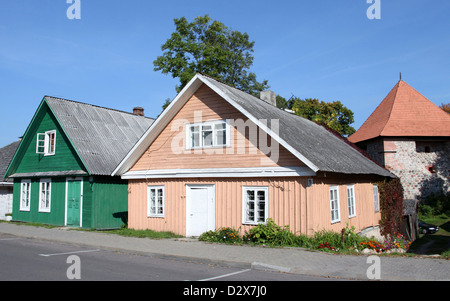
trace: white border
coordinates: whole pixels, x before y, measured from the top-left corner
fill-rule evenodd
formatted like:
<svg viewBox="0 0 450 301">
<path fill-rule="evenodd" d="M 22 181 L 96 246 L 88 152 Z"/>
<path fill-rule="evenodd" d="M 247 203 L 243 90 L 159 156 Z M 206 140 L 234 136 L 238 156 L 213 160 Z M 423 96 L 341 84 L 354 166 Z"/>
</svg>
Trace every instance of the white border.
<svg viewBox="0 0 450 301">
<path fill-rule="evenodd" d="M 310 176 L 314 176 L 317 174 L 306 167 L 257 167 L 255 168 L 219 168 L 197 169 L 167 169 L 147 170 L 131 171 L 122 175 L 122 179 L 144 179 L 167 178 L 207 178 L 230 177 L 238 178 L 249 177 L 287 177 Z"/>
</svg>

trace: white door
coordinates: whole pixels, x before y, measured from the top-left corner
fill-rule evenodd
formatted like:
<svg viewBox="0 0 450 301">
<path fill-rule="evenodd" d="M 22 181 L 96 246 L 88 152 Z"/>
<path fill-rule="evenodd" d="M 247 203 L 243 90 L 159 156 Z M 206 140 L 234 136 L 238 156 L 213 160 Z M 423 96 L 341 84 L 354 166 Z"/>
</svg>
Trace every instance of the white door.
<svg viewBox="0 0 450 301">
<path fill-rule="evenodd" d="M 214 185 L 186 185 L 186 237 L 198 236 L 207 231 L 215 229 L 215 189 Z"/>
</svg>

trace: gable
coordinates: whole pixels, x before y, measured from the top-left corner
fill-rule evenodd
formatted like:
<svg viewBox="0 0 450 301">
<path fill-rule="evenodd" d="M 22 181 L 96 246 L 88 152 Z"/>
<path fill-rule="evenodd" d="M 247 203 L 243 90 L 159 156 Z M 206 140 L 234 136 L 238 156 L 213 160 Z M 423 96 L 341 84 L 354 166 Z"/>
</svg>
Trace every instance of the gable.
<svg viewBox="0 0 450 301">
<path fill-rule="evenodd" d="M 14 174 L 27 174 L 51 172 L 72 171 L 82 172 L 86 173 L 87 171 L 72 145 L 56 118 L 45 101 L 43 101 L 38 109 L 29 126 L 7 171 L 6 176 L 14 176 Z M 55 131 L 55 151 L 54 155 L 46 155 L 37 153 L 36 148 L 38 133 L 44 133 L 48 131 Z"/>
<path fill-rule="evenodd" d="M 187 102 L 202 85 L 206 85 L 239 112 L 250 120 L 301 162 L 305 163 L 306 167 L 297 167 L 303 170 L 296 175 L 304 175 L 304 171 L 309 174 L 319 172 L 317 171 L 350 174 L 364 174 L 377 175 L 385 177 L 392 177 L 393 175 L 363 155 L 360 151 L 349 144 L 346 140 L 336 136 L 324 128 L 311 121 L 294 114 L 289 113 L 249 94 L 224 84 L 204 75 L 197 74 L 183 89 L 157 119 L 115 169 L 112 175 L 125 175 L 148 150 L 150 146 L 174 118 Z M 141 172 L 141 176 L 146 174 Z"/>
<path fill-rule="evenodd" d="M 147 170 L 176 169 L 234 168 L 253 167 L 272 167 L 303 166 L 305 165 L 282 146 L 275 143 L 270 145 L 270 137 L 224 99 L 203 83 L 187 101 L 129 171 Z M 198 149 L 186 149 L 186 142 L 188 138 L 186 134 L 187 125 L 219 120 L 227 120 L 229 124 L 230 142 L 228 147 L 218 147 Z M 265 137 L 263 140 L 253 139 L 260 136 Z"/>
</svg>

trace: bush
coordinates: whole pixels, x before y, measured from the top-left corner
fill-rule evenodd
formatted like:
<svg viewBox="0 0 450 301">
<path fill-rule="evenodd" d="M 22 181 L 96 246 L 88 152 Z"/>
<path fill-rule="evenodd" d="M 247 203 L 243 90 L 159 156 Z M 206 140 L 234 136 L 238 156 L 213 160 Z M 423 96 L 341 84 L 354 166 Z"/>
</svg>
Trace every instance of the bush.
<svg viewBox="0 0 450 301">
<path fill-rule="evenodd" d="M 443 215 L 450 216 L 450 193 L 444 194 L 443 193 L 436 195 L 432 195 L 427 198 L 419 203 L 418 210 L 419 215 L 423 217 L 436 216 Z"/>
<path fill-rule="evenodd" d="M 242 239 L 239 235 L 239 231 L 228 227 L 223 227 L 216 230 L 203 233 L 199 238 L 200 241 L 216 242 L 223 243 L 244 243 L 263 244 L 269 246 L 283 246 L 300 247 L 312 249 L 328 251 L 353 250 L 361 250 L 367 247 L 374 249 L 382 244 L 372 241 L 368 243 L 368 239 L 357 234 L 354 227 L 347 226 L 340 232 L 335 232 L 328 230 L 317 231 L 313 236 L 309 236 L 302 234 L 297 235 L 291 232 L 289 226 L 279 227 L 270 217 L 265 224 L 260 224 L 246 231 Z"/>
<path fill-rule="evenodd" d="M 236 243 L 241 242 L 241 239 L 239 235 L 239 231 L 228 227 L 223 227 L 213 231 L 212 230 L 201 234 L 198 239 L 201 241 L 215 242 L 230 243 Z"/>
<path fill-rule="evenodd" d="M 251 229 L 244 235 L 243 240 L 246 242 L 250 242 L 260 244 L 265 244 L 281 246 L 284 245 L 293 245 L 295 241 L 295 235 L 289 231 L 289 226 L 281 227 L 276 224 L 270 217 L 265 224 L 259 224 Z"/>
</svg>

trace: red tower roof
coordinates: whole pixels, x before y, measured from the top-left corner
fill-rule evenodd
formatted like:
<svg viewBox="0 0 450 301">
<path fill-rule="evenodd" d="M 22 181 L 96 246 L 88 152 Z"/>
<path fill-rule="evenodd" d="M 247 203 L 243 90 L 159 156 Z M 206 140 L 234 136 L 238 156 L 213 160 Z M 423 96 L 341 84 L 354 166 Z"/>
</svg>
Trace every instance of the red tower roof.
<svg viewBox="0 0 450 301">
<path fill-rule="evenodd" d="M 354 143 L 382 136 L 399 137 L 408 137 L 416 136 L 437 137 L 450 136 L 450 115 L 445 112 L 413 88 L 401 79 L 364 123 L 359 130 L 349 137 L 349 140 Z"/>
</svg>

